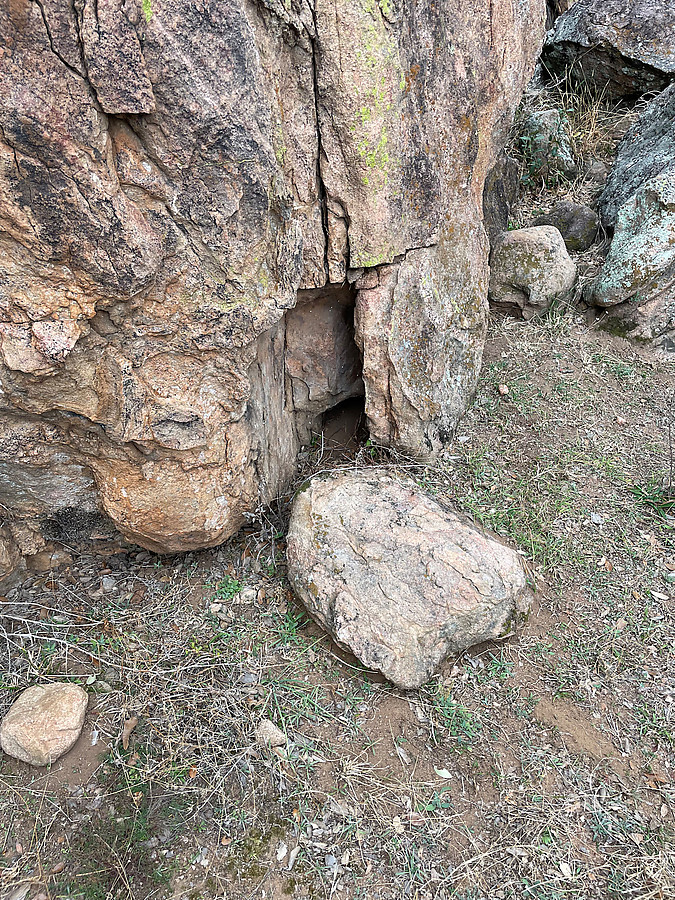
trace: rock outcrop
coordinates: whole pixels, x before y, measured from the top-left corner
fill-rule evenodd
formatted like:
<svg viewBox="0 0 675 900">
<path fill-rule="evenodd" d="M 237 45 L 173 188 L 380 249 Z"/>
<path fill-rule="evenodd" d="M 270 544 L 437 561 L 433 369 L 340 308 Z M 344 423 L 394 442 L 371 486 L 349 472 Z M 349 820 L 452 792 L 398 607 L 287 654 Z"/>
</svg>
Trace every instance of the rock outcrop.
<svg viewBox="0 0 675 900">
<path fill-rule="evenodd" d="M 616 158 L 598 202 L 599 211 L 604 225 L 609 228 L 615 227 L 619 210 L 638 189 L 653 177 L 670 173 L 671 177 L 675 177 L 675 83 L 660 94 L 646 106 L 638 119 L 626 133 L 618 148 Z"/>
<path fill-rule="evenodd" d="M 592 304 L 608 310 L 613 322 L 610 327 L 630 337 L 651 342 L 654 348 L 670 360 L 675 352 L 675 85 L 671 85 L 649 104 L 621 142 L 615 163 L 599 201 L 599 207 L 604 224 L 613 234 L 608 254 L 598 276 L 588 287 L 586 297 Z"/>
<path fill-rule="evenodd" d="M 524 572 L 517 554 L 429 498 L 411 480 L 397 478 L 381 468 L 345 472 L 314 478 L 299 492 L 294 502 L 287 540 L 288 571 L 292 586 L 312 616 L 345 648 L 352 651 L 367 667 L 378 670 L 401 688 L 416 688 L 426 681 L 448 655 L 505 633 L 518 608 L 526 606 L 527 591 Z"/>
<path fill-rule="evenodd" d="M 363 395 L 373 438 L 420 455 L 432 455 L 453 430 L 476 385 L 486 324 L 487 244 L 481 222 L 482 190 L 543 39 L 544 0 L 452 3 L 408 0 L 209 0 L 47 1 L 11 4 L 0 22 L 0 433 L 0 500 L 17 520 L 106 513 L 127 537 L 153 550 L 172 551 L 218 544 L 235 531 L 259 504 L 268 502 L 293 475 L 297 451 L 323 412 L 347 397 Z"/>
<path fill-rule="evenodd" d="M 623 321 L 623 330 L 628 336 L 652 342 L 671 360 L 675 352 L 675 172 L 654 176 L 620 207 L 610 248 L 599 274 L 590 286 L 588 298 L 591 303 L 602 308 L 616 308 L 615 312 Z"/>
<path fill-rule="evenodd" d="M 671 0 L 576 0 L 566 12 L 558 18 L 547 38 L 542 56 L 545 67 L 556 75 L 567 74 L 574 81 L 590 85 L 608 99 L 636 96 L 646 92 L 663 90 L 675 77 L 675 8 Z"/>
<path fill-rule="evenodd" d="M 5 753 L 17 759 L 35 766 L 43 766 L 53 763 L 70 749 L 80 736 L 88 703 L 88 695 L 80 686 L 66 683 L 31 686 L 23 691 L 14 702 L 0 724 L 0 746 Z"/>
<path fill-rule="evenodd" d="M 489 291 L 490 302 L 497 307 L 521 313 L 525 319 L 544 312 L 555 302 L 563 302 L 571 298 L 577 278 L 577 267 L 568 254 L 562 235 L 554 226 L 543 225 L 504 232 L 495 244 L 490 259 L 491 273 Z"/>
</svg>

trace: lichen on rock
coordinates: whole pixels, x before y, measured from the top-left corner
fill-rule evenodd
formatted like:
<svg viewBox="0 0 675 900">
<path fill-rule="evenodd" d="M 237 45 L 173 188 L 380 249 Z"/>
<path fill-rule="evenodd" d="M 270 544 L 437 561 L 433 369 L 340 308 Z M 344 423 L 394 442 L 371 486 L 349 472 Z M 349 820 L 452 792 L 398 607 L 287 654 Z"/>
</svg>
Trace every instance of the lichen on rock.
<svg viewBox="0 0 675 900">
<path fill-rule="evenodd" d="M 298 450 L 321 414 L 348 388 L 317 390 L 334 350 L 324 341 L 315 347 L 314 401 L 296 403 L 299 370 L 310 357 L 295 358 L 292 310 L 316 290 L 312 303 L 331 305 L 353 272 L 363 270 L 350 302 L 365 309 L 370 282 L 388 286 L 376 334 L 356 309 L 364 372 L 355 374 L 374 436 L 414 453 L 433 454 L 451 432 L 471 396 L 479 366 L 485 323 L 487 246 L 482 231 L 480 203 L 485 176 L 499 150 L 543 38 L 544 2 L 453 5 L 448 2 L 221 0 L 67 4 L 12 5 L 0 24 L 4 52 L 0 64 L 0 435 L 11 434 L 18 453 L 6 463 L 13 476 L 0 480 L 1 502 L 15 514 L 41 520 L 80 502 L 106 513 L 125 536 L 155 550 L 171 551 L 218 544 L 235 531 L 254 508 L 271 500 L 293 476 Z M 390 383 L 390 401 L 371 365 L 376 357 Z M 34 478 L 40 503 L 25 492 Z"/>
</svg>

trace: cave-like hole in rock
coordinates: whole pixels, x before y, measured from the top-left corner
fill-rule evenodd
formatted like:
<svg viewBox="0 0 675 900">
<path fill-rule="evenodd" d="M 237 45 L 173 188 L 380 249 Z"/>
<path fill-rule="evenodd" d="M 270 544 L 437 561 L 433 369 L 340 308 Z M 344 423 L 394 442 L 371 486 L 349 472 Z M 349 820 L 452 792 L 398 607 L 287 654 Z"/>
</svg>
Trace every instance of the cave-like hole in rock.
<svg viewBox="0 0 675 900">
<path fill-rule="evenodd" d="M 297 306 L 288 315 L 286 327 L 286 369 L 293 406 L 300 419 L 305 422 L 305 437 L 321 440 L 326 450 L 354 452 L 366 436 L 364 405 L 365 401 L 361 355 L 354 336 L 354 315 L 356 292 L 350 285 L 329 285 L 319 290 L 299 292 Z"/>
</svg>

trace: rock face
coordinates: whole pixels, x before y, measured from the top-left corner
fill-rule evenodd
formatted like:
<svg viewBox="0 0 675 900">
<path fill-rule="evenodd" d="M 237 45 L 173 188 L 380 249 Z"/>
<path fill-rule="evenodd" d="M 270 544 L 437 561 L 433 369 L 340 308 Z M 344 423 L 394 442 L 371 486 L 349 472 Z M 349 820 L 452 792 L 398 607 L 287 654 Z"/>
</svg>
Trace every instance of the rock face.
<svg viewBox="0 0 675 900">
<path fill-rule="evenodd" d="M 293 507 L 287 542 L 289 577 L 296 592 L 310 613 L 341 645 L 355 654 L 366 666 L 380 671 L 393 683 L 406 689 L 420 686 L 449 654 L 503 634 L 526 596 L 525 576 L 519 558 L 513 551 L 485 535 L 422 493 L 414 482 L 393 477 L 381 468 L 358 472 L 346 471 L 331 476 L 314 478 L 298 493 Z"/>
<path fill-rule="evenodd" d="M 675 84 L 649 104 L 620 144 L 616 161 L 599 201 L 599 206 L 604 224 L 614 232 L 608 255 L 598 276 L 590 286 L 587 297 L 592 304 L 610 310 L 616 329 L 628 336 L 652 342 L 655 348 L 670 359 L 675 351 Z"/>
<path fill-rule="evenodd" d="M 35 766 L 44 766 L 54 762 L 72 747 L 81 733 L 88 702 L 88 694 L 76 684 L 56 684 L 32 686 L 23 691 L 7 712 L 0 725 L 0 746 L 5 753 L 17 759 Z"/>
<path fill-rule="evenodd" d="M 628 131 L 619 145 L 615 161 L 598 204 L 603 223 L 611 229 L 615 226 L 619 210 L 638 189 L 654 176 L 670 173 L 674 178 L 675 168 L 675 83 L 657 96 L 644 110 L 637 121 Z"/>
<path fill-rule="evenodd" d="M 127 537 L 153 550 L 171 551 L 218 544 L 235 531 L 250 511 L 275 496 L 293 474 L 297 452 L 322 412 L 349 396 L 363 395 L 373 438 L 423 456 L 433 454 L 452 431 L 476 384 L 486 323 L 487 244 L 481 222 L 482 189 L 543 40 L 544 0 L 451 3 L 437 0 L 147 0 L 47 1 L 11 4 L 0 22 L 0 500 L 17 519 L 106 513 Z"/>
<path fill-rule="evenodd" d="M 554 226 L 545 225 L 504 232 L 493 248 L 490 260 L 491 273 L 489 294 L 491 303 L 499 307 L 520 311 L 526 319 L 546 310 L 554 302 L 562 302 L 570 298 L 577 278 L 577 267 L 569 256 L 561 233 Z"/>
<path fill-rule="evenodd" d="M 592 284 L 589 297 L 591 303 L 604 308 L 622 306 L 616 311 L 624 321 L 624 329 L 629 336 L 652 341 L 671 359 L 675 351 L 675 171 L 655 176 L 639 189 L 619 210 L 615 231 L 607 257 L 599 274 Z"/>
<path fill-rule="evenodd" d="M 507 230 L 512 207 L 517 200 L 520 183 L 520 170 L 517 160 L 505 154 L 501 154 L 493 168 L 489 172 L 485 182 L 483 197 L 483 208 L 484 224 L 491 246 L 502 232 Z"/>
<path fill-rule="evenodd" d="M 20 551 L 8 527 L 0 525 L 0 588 L 9 586 L 15 580 L 20 569 L 22 559 Z"/>
<path fill-rule="evenodd" d="M 670 0 L 576 0 L 569 10 L 559 17 L 547 38 L 542 57 L 546 68 L 555 75 L 562 75 L 567 71 L 573 80 L 592 85 L 610 99 L 632 96 L 651 91 L 661 91 L 675 76 L 675 7 Z"/>
<path fill-rule="evenodd" d="M 594 210 L 584 204 L 562 200 L 555 203 L 549 212 L 533 219 L 532 226 L 551 225 L 557 229 L 562 235 L 566 248 L 570 252 L 582 252 L 588 249 L 594 242 L 597 235 L 599 224 L 598 217 Z"/>
</svg>

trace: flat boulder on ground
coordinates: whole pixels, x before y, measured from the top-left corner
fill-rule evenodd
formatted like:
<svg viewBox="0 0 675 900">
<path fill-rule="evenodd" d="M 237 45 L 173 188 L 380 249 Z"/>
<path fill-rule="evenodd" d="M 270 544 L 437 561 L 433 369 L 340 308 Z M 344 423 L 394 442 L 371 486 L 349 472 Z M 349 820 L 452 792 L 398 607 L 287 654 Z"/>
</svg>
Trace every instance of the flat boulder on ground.
<svg viewBox="0 0 675 900">
<path fill-rule="evenodd" d="M 88 695 L 80 686 L 64 683 L 32 686 L 23 691 L 7 712 L 0 725 L 0 746 L 6 754 L 34 766 L 44 766 L 52 763 L 65 754 L 79 738 L 83 725 L 88 702 Z"/>
<path fill-rule="evenodd" d="M 494 306 L 520 312 L 526 319 L 546 311 L 553 302 L 561 302 L 570 298 L 577 280 L 577 268 L 568 253 L 562 236 L 555 226 L 544 225 L 504 232 L 493 246 L 490 263 L 489 299 Z"/>
<path fill-rule="evenodd" d="M 664 89 L 675 77 L 675 6 L 671 0 L 577 0 L 570 9 L 558 18 L 547 38 L 542 56 L 545 67 L 554 75 L 567 74 L 574 81 L 590 85 L 610 100 Z"/>
<path fill-rule="evenodd" d="M 457 653 L 473 645 L 505 634 L 518 610 L 526 608 L 528 595 L 523 567 L 517 554 L 425 495 L 412 480 L 400 478 L 381 468 L 358 471 L 351 470 L 314 478 L 297 494 L 292 511 L 287 543 L 289 577 L 294 590 L 314 619 L 344 648 L 352 652 L 367 667 L 378 670 L 400 688 L 417 688 L 426 681 L 449 654 Z"/>
</svg>

